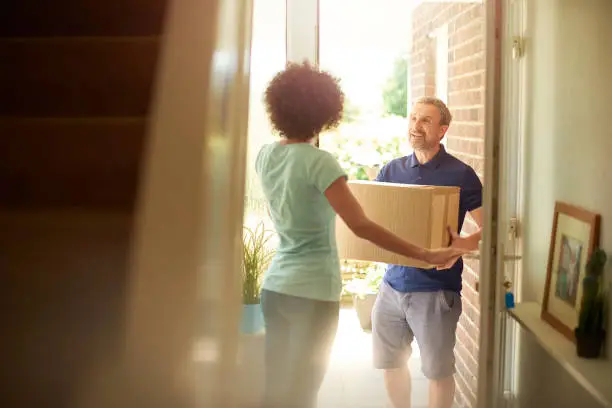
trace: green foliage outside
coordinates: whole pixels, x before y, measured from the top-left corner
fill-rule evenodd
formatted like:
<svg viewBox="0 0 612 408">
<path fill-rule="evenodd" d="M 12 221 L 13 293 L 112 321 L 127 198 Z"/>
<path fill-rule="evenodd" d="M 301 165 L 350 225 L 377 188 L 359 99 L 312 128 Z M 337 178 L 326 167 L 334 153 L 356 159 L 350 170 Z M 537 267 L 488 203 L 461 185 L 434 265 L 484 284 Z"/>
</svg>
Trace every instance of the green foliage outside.
<svg viewBox="0 0 612 408">
<path fill-rule="evenodd" d="M 346 281 L 343 289 L 344 293 L 356 296 L 362 298 L 369 294 L 377 294 L 383 278 L 386 266 L 384 264 L 367 262 L 349 261 L 345 261 L 345 268 L 357 269 L 357 271 L 353 272 L 352 278 Z"/>
<path fill-rule="evenodd" d="M 395 60 L 392 75 L 388 78 L 383 90 L 383 100 L 386 115 L 392 115 L 407 118 L 408 104 L 408 56 L 401 56 Z"/>
<path fill-rule="evenodd" d="M 363 120 L 350 123 L 344 123 L 337 129 L 320 136 L 320 146 L 334 155 L 342 167 L 347 173 L 350 179 L 369 180 L 365 169 L 380 167 L 393 159 L 406 155 L 404 144 L 406 138 L 405 133 L 405 120 L 401 118 L 379 118 L 375 120 Z"/>
<path fill-rule="evenodd" d="M 345 99 L 344 107 L 343 122 L 346 123 L 352 123 L 359 119 L 362 113 L 360 107 L 355 104 L 349 99 Z"/>
</svg>

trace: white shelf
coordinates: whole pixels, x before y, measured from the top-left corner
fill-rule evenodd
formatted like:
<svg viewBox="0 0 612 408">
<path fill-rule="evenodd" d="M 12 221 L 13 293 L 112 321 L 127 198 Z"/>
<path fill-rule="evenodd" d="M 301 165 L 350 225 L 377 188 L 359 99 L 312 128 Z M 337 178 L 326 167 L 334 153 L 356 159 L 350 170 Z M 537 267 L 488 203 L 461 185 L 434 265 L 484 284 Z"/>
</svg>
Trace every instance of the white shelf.
<svg viewBox="0 0 612 408">
<path fill-rule="evenodd" d="M 542 347 L 570 373 L 576 380 L 580 384 L 605 407 L 612 407 L 612 364 L 609 360 L 601 359 L 592 360 L 579 358 L 576 354 L 575 344 L 562 335 L 540 317 L 541 311 L 541 305 L 535 302 L 523 302 L 516 305 L 514 309 L 508 311 L 513 318 L 529 332 L 533 334 Z"/>
</svg>

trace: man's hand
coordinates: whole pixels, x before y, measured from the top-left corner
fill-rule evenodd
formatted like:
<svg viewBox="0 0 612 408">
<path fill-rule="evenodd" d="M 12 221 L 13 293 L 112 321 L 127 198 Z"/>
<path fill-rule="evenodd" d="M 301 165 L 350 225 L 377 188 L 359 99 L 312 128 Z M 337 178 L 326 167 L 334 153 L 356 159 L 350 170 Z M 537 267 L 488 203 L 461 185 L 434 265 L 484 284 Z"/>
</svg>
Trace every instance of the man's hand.
<svg viewBox="0 0 612 408">
<path fill-rule="evenodd" d="M 472 251 L 474 246 L 472 240 L 468 237 L 461 237 L 460 235 L 450 228 L 448 228 L 449 233 L 451 238 L 449 248 L 454 248 L 463 251 L 460 255 L 453 259 L 449 262 L 443 265 L 437 267 L 438 270 L 442 270 L 449 269 L 456 263 L 460 256 Z"/>
<path fill-rule="evenodd" d="M 450 247 L 459 248 L 467 250 L 467 252 L 474 250 L 474 245 L 473 238 L 469 237 L 463 237 L 449 228 L 448 229 L 450 237 Z"/>
</svg>

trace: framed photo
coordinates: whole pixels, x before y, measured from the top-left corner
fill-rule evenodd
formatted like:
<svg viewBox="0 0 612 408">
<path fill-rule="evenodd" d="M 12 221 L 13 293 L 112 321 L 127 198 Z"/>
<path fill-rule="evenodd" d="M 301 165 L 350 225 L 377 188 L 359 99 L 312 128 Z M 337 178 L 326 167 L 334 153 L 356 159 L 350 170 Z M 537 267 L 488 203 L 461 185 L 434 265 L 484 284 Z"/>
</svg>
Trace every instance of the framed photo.
<svg viewBox="0 0 612 408">
<path fill-rule="evenodd" d="M 585 275 L 587 261 L 594 249 L 598 245 L 599 235 L 600 215 L 566 203 L 557 202 L 555 206 L 550 244 L 546 278 L 541 317 L 567 338 L 575 342 L 574 330 L 578 323 L 578 317 L 582 294 L 582 281 Z"/>
</svg>

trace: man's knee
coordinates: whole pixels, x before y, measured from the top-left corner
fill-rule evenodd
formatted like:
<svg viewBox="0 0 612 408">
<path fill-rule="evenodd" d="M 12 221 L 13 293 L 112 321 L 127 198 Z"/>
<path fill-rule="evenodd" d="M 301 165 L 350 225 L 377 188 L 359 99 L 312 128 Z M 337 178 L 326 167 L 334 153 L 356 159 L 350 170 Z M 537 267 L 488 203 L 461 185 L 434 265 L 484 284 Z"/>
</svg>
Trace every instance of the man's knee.
<svg viewBox="0 0 612 408">
<path fill-rule="evenodd" d="M 425 377 L 434 381 L 441 381 L 453 376 L 456 372 L 455 365 L 454 347 L 449 344 L 444 347 L 438 348 L 434 350 L 430 349 L 424 352 L 421 352 L 422 371 Z"/>
<path fill-rule="evenodd" d="M 373 330 L 372 342 L 373 352 L 373 364 L 376 369 L 380 369 L 392 371 L 401 369 L 406 366 L 408 360 L 411 354 L 411 347 L 410 345 L 411 337 L 409 333 L 396 327 L 378 326 L 378 328 Z"/>
<path fill-rule="evenodd" d="M 419 294 L 415 299 L 418 309 L 411 317 L 411 324 L 414 324 L 416 337 L 419 344 L 423 374 L 431 380 L 441 380 L 452 376 L 455 372 L 455 359 L 454 350 L 456 339 L 456 329 L 461 310 L 461 300 L 459 294 L 446 291 Z"/>
<path fill-rule="evenodd" d="M 410 375 L 410 371 L 409 368 L 407 364 L 403 364 L 398 367 L 390 368 L 384 368 L 382 369 L 384 377 L 388 379 L 392 379 L 401 377 L 402 378 L 403 378 Z"/>
</svg>

